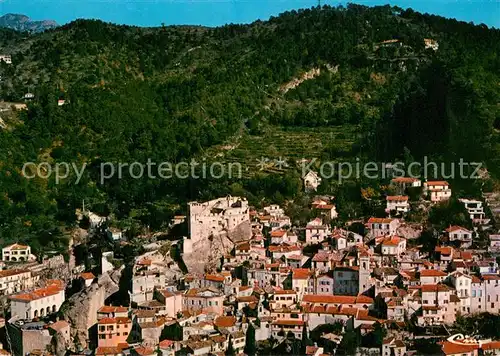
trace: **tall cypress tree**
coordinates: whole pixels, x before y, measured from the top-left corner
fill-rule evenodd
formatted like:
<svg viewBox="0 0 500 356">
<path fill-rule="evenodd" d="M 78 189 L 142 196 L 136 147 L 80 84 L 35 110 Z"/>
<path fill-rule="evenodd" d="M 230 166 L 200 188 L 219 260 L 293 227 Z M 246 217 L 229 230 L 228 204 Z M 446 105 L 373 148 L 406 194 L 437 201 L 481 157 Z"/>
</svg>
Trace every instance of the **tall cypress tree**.
<svg viewBox="0 0 500 356">
<path fill-rule="evenodd" d="M 256 344 L 255 333 L 255 329 L 252 324 L 250 322 L 246 333 L 246 339 L 245 348 L 244 350 L 247 355 L 255 355 L 256 353 Z"/>
<path fill-rule="evenodd" d="M 232 342 L 232 336 L 230 336 L 228 342 L 228 346 L 225 352 L 225 356 L 235 356 L 235 351 Z"/>
</svg>

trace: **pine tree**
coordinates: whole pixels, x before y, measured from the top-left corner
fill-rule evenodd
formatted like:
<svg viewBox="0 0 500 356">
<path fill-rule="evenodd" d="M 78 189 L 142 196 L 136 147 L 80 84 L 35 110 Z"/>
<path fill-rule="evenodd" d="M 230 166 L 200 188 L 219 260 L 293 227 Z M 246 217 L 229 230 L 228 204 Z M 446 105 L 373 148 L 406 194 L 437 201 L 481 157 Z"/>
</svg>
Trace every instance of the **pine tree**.
<svg viewBox="0 0 500 356">
<path fill-rule="evenodd" d="M 244 350 L 247 355 L 255 355 L 256 353 L 255 329 L 252 324 L 250 322 L 246 333 L 246 341 L 245 348 Z"/>
</svg>

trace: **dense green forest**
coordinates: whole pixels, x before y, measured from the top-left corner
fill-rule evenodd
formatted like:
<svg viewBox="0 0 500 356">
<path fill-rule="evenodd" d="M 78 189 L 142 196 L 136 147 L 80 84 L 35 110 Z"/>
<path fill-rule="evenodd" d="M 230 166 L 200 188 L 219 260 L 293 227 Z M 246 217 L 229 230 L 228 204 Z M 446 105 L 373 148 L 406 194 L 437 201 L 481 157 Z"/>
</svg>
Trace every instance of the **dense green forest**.
<svg viewBox="0 0 500 356">
<path fill-rule="evenodd" d="M 256 172 L 241 179 L 111 179 L 102 184 L 99 179 L 101 162 L 188 161 L 192 158 L 216 159 L 209 149 L 237 138 L 257 137 L 279 129 L 286 134 L 287 130 L 323 133 L 333 127 L 350 128 L 348 140 L 343 133 L 333 137 L 320 156 L 391 160 L 410 155 L 416 159 L 427 156 L 448 161 L 460 158 L 485 162 L 491 174 L 500 174 L 500 86 L 500 30 L 388 6 L 368 7 L 352 4 L 345 7 L 321 7 L 284 13 L 277 17 L 247 25 L 231 25 L 215 28 L 173 26 L 154 28 L 120 26 L 92 20 L 79 20 L 46 33 L 32 35 L 6 30 L 0 30 L 0 50 L 12 54 L 13 65 L 0 63 L 0 96 L 5 101 L 18 103 L 26 92 L 35 93 L 35 99 L 0 134 L 0 213 L 2 241 L 29 240 L 37 250 L 60 249 L 65 243 L 67 230 L 75 225 L 75 209 L 81 207 L 83 199 L 97 214 L 111 214 L 134 235 L 145 225 L 154 230 L 163 228 L 173 214 L 184 209 L 186 201 L 230 194 L 246 194 L 255 205 L 264 198 L 280 201 L 294 197 L 302 190 L 299 171 L 291 169 L 279 175 Z M 26 179 L 20 174 L 24 162 L 73 162 L 78 165 L 87 164 L 82 180 L 75 186 L 73 175 L 57 185 L 54 179 Z M 320 74 L 285 92 L 282 86 L 312 69 L 320 69 Z M 438 51 L 424 48 L 424 38 L 436 40 L 439 45 Z M 352 186 L 337 195 L 349 200 Z M 58 107 L 57 99 L 65 99 L 67 104 Z M 341 150 L 335 145 L 343 141 Z"/>
</svg>

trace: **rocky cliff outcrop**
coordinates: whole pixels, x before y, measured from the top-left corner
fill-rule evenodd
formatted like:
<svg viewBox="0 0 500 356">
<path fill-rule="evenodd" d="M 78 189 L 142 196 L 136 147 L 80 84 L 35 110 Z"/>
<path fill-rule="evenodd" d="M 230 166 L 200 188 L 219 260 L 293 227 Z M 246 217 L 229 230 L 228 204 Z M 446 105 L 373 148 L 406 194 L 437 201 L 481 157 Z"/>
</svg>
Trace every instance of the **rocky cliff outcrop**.
<svg viewBox="0 0 500 356">
<path fill-rule="evenodd" d="M 221 257 L 230 252 L 234 247 L 234 245 L 242 241 L 248 240 L 251 236 L 251 226 L 249 221 L 245 221 L 232 230 L 225 233 L 210 237 L 206 239 L 198 241 L 193 244 L 192 253 L 186 254 L 183 257 L 184 262 L 189 271 L 195 273 L 202 273 L 216 270 L 219 266 L 221 261 Z"/>
<path fill-rule="evenodd" d="M 63 310 L 64 317 L 71 325 L 72 340 L 77 339 L 82 347 L 86 348 L 88 339 L 88 329 L 97 323 L 97 310 L 105 304 L 105 300 L 113 294 L 119 291 L 119 280 L 124 267 L 122 266 L 119 270 L 104 274 L 98 278 L 97 282 L 92 284 L 88 287 L 72 296 L 67 300 L 65 308 Z M 76 350 L 78 345 L 70 345 L 70 349 Z"/>
</svg>

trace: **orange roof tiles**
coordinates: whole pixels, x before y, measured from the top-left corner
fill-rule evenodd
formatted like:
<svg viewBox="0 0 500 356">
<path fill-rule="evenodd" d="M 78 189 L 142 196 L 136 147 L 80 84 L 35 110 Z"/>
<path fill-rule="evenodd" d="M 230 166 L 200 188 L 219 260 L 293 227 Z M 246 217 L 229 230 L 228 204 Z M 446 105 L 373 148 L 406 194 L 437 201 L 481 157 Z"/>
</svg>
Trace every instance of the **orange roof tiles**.
<svg viewBox="0 0 500 356">
<path fill-rule="evenodd" d="M 428 186 L 449 186 L 449 183 L 445 181 L 429 181 L 424 183 Z"/>
<path fill-rule="evenodd" d="M 463 227 L 455 225 L 451 226 L 446 229 L 446 232 L 453 232 L 461 230 L 463 230 L 470 233 L 471 231 Z"/>
<path fill-rule="evenodd" d="M 55 322 L 54 323 L 49 325 L 49 329 L 50 328 L 56 331 L 60 331 L 60 330 L 70 326 L 70 324 L 66 321 L 64 320 L 60 320 Z"/>
<path fill-rule="evenodd" d="M 410 177 L 397 177 L 392 179 L 392 182 L 397 183 L 413 183 L 419 181 L 419 179 Z"/>
<path fill-rule="evenodd" d="M 388 201 L 406 201 L 408 200 L 408 196 L 387 196 L 386 199 Z"/>
<path fill-rule="evenodd" d="M 30 292 L 14 295 L 9 297 L 9 299 L 19 301 L 24 301 L 29 302 L 40 299 L 57 294 L 64 290 L 60 287 L 55 285 L 51 285 L 44 288 L 37 289 Z"/>
<path fill-rule="evenodd" d="M 473 352 L 473 351 L 478 349 L 480 345 L 474 344 L 465 344 L 457 343 L 446 341 L 445 340 L 442 344 L 442 350 L 445 355 L 461 354 Z"/>
<path fill-rule="evenodd" d="M 481 347 L 482 349 L 487 351 L 494 350 L 499 350 L 500 348 L 500 341 L 493 341 L 491 342 L 482 344 Z"/>
<path fill-rule="evenodd" d="M 174 341 L 170 340 L 162 340 L 164 341 L 160 341 L 159 346 L 160 349 L 165 349 L 171 347 L 174 343 Z"/>
<path fill-rule="evenodd" d="M 442 292 L 449 291 L 449 287 L 443 284 L 425 284 L 421 286 L 421 291 L 424 292 Z"/>
<path fill-rule="evenodd" d="M 381 223 L 389 224 L 390 223 L 396 219 L 386 218 L 379 218 L 371 217 L 368 221 L 369 224 L 376 223 L 380 224 Z"/>
<path fill-rule="evenodd" d="M 147 258 L 144 258 L 137 262 L 138 265 L 146 266 L 150 266 L 152 264 L 152 260 Z"/>
<path fill-rule="evenodd" d="M 246 303 L 257 303 L 259 300 L 253 295 L 249 296 L 245 296 L 239 297 L 237 298 L 237 302 Z"/>
<path fill-rule="evenodd" d="M 292 278 L 295 279 L 308 279 L 311 275 L 312 272 L 308 269 L 304 268 L 297 268 L 292 270 Z"/>
<path fill-rule="evenodd" d="M 90 272 L 83 272 L 85 273 L 81 273 L 80 277 L 85 280 L 92 280 L 96 278 L 94 274 Z"/>
<path fill-rule="evenodd" d="M 121 354 L 122 348 L 118 347 L 98 347 L 96 350 L 95 355 L 98 356 L 109 356 Z"/>
<path fill-rule="evenodd" d="M 271 323 L 275 325 L 292 326 L 302 326 L 304 325 L 304 321 L 297 319 L 278 319 Z"/>
<path fill-rule="evenodd" d="M 209 274 L 205 275 L 205 280 L 216 282 L 224 282 L 225 278 L 223 276 L 217 275 L 216 275 Z"/>
<path fill-rule="evenodd" d="M 453 249 L 451 247 L 447 247 L 437 246 L 435 248 L 435 252 L 437 252 L 441 254 L 441 255 L 445 255 L 447 256 L 452 254 Z"/>
<path fill-rule="evenodd" d="M 387 238 L 386 238 L 382 241 L 382 245 L 387 246 L 398 246 L 404 239 L 400 237 L 396 236 L 392 236 Z"/>
<path fill-rule="evenodd" d="M 369 297 L 362 295 L 356 296 L 358 297 L 352 296 L 328 295 L 321 295 L 307 294 L 303 296 L 302 301 L 306 303 L 311 303 L 334 304 L 356 304 L 358 303 L 369 304 L 373 303 L 373 299 Z"/>
<path fill-rule="evenodd" d="M 1 270 L 0 273 L 0 278 L 13 276 L 16 275 L 24 273 L 29 273 L 30 271 L 22 269 L 11 269 L 7 270 Z"/>
<path fill-rule="evenodd" d="M 431 269 L 426 269 L 428 270 L 421 270 L 420 273 L 420 277 L 443 277 L 447 276 L 447 273 L 443 272 L 443 271 Z"/>
<path fill-rule="evenodd" d="M 276 237 L 280 238 L 283 237 L 286 233 L 286 231 L 284 230 L 275 230 L 271 232 L 271 237 Z"/>
<path fill-rule="evenodd" d="M 144 356 L 155 355 L 155 353 L 154 349 L 149 347 L 139 346 L 134 349 L 135 353 L 136 353 L 139 355 Z"/>
<path fill-rule="evenodd" d="M 236 323 L 236 318 L 233 316 L 220 316 L 216 318 L 214 322 L 214 325 L 218 327 L 224 327 L 226 328 L 234 326 Z"/>
<path fill-rule="evenodd" d="M 11 245 L 10 245 L 4 248 L 10 248 L 12 250 L 24 250 L 28 248 L 29 246 L 21 244 L 16 243 Z"/>
<path fill-rule="evenodd" d="M 123 306 L 103 306 L 96 312 L 99 313 L 107 313 L 105 314 L 114 313 L 123 313 L 128 312 L 128 308 Z"/>
<path fill-rule="evenodd" d="M 315 208 L 319 210 L 330 210 L 334 208 L 334 205 L 332 204 L 318 204 L 320 205 L 316 205 Z"/>
</svg>

